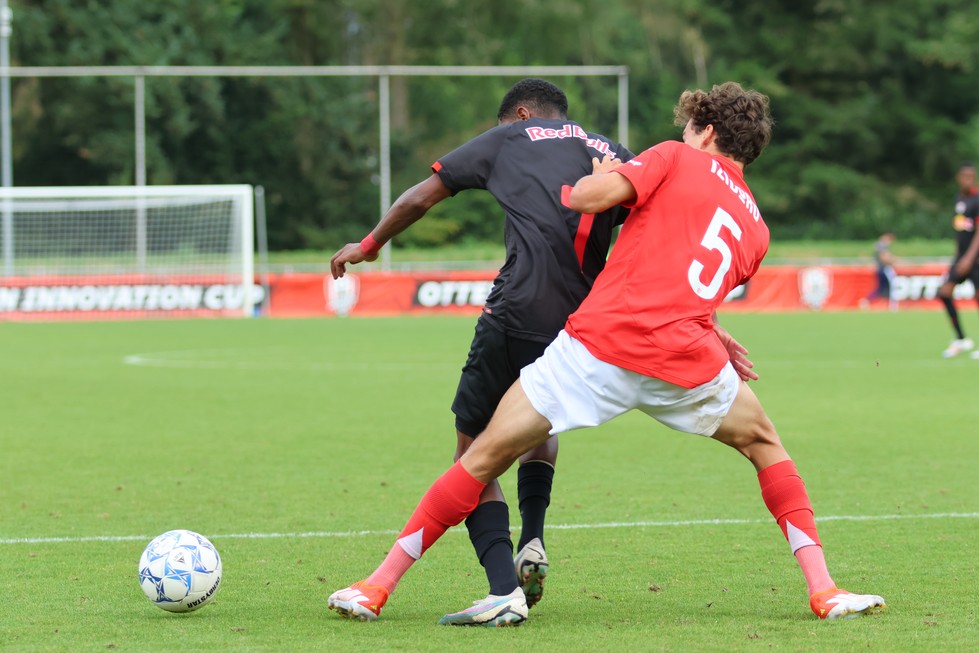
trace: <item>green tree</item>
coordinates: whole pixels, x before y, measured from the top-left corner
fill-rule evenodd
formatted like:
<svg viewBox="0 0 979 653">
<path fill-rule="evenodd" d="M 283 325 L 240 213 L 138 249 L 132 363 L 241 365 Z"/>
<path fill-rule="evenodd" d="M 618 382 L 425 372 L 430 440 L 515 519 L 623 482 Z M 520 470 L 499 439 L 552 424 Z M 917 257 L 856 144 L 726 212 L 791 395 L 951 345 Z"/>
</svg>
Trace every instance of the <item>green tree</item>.
<svg viewBox="0 0 979 653">
<path fill-rule="evenodd" d="M 18 65 L 547 65 L 612 64 L 630 67 L 630 144 L 634 151 L 678 135 L 671 112 L 680 91 L 734 79 L 769 94 L 777 124 L 773 145 L 747 173 L 775 237 L 871 237 L 888 228 L 905 235 L 946 235 L 946 206 L 958 161 L 979 157 L 979 19 L 970 0 L 807 0 L 799 2 L 716 0 L 515 0 L 503 3 L 456 0 L 171 0 L 165 3 L 52 0 L 14 0 L 13 64 Z M 251 183 L 265 185 L 273 248 L 332 248 L 361 236 L 378 218 L 378 81 L 369 77 L 269 78 L 219 77 L 146 78 L 148 183 Z M 20 185 L 134 183 L 133 80 L 125 77 L 14 79 L 14 180 Z M 516 77 L 391 77 L 393 194 L 427 176 L 434 159 L 493 125 L 499 100 Z M 502 212 L 486 194 L 466 193 L 441 205 L 402 240 L 421 244 L 499 238 Z M 613 78 L 572 77 L 554 78 L 569 94 L 572 119 L 615 138 L 617 91 Z"/>
</svg>

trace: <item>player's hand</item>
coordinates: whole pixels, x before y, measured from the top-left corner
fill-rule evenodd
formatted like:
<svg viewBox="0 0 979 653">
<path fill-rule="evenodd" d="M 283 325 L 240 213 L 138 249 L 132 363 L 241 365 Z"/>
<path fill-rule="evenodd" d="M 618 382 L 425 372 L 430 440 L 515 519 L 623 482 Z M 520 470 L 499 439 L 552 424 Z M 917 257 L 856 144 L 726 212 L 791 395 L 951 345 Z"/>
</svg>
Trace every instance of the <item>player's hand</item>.
<svg viewBox="0 0 979 653">
<path fill-rule="evenodd" d="M 742 380 L 746 382 L 759 379 L 759 375 L 753 371 L 753 363 L 747 358 L 748 350 L 738 342 L 724 329 L 719 324 L 715 323 L 714 330 L 727 351 L 732 365 Z"/>
<path fill-rule="evenodd" d="M 607 154 L 600 160 L 596 157 L 592 157 L 593 170 L 593 174 L 607 173 L 622 165 L 621 159 Z"/>
<path fill-rule="evenodd" d="M 753 364 L 746 356 L 748 352 L 742 348 L 742 350 L 731 354 L 731 361 L 732 365 L 742 381 L 759 380 L 759 375 L 753 371 Z M 732 341 L 736 346 L 741 347 L 736 341 Z"/>
<path fill-rule="evenodd" d="M 365 254 L 359 243 L 348 243 L 331 257 L 331 272 L 334 279 L 342 277 L 346 271 L 346 264 L 356 264 L 365 261 L 375 261 L 378 257 L 377 253 L 369 255 Z"/>
</svg>

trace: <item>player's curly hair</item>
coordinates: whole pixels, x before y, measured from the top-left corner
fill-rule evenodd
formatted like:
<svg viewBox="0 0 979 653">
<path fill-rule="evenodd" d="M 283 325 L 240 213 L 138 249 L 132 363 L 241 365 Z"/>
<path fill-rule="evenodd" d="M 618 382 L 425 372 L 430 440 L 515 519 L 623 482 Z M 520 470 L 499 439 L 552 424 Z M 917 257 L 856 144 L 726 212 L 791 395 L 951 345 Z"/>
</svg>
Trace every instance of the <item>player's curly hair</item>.
<svg viewBox="0 0 979 653">
<path fill-rule="evenodd" d="M 536 78 L 527 78 L 514 85 L 506 94 L 502 100 L 498 112 L 498 120 L 502 121 L 508 118 L 514 118 L 513 113 L 520 104 L 527 106 L 543 117 L 566 118 L 568 109 L 568 100 L 564 92 L 557 86 L 545 80 Z"/>
<path fill-rule="evenodd" d="M 770 141 L 774 122 L 770 114 L 768 97 L 754 90 L 747 90 L 735 81 L 716 85 L 708 92 L 702 90 L 684 91 L 674 109 L 675 122 L 676 126 L 685 126 L 691 119 L 698 132 L 708 125 L 713 125 L 718 149 L 747 166 L 759 156 Z"/>
</svg>

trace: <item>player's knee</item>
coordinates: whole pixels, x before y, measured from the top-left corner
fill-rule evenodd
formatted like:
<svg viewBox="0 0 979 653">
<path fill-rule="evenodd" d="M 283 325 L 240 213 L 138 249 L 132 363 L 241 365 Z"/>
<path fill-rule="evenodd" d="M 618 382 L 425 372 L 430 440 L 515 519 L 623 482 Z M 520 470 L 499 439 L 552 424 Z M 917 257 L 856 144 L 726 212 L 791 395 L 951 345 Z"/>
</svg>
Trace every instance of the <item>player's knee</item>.
<svg viewBox="0 0 979 653">
<path fill-rule="evenodd" d="M 558 452 L 558 436 L 550 436 L 544 443 L 538 445 L 520 456 L 519 460 L 521 464 L 533 461 L 540 461 L 549 464 L 553 467 L 555 466 Z"/>
</svg>

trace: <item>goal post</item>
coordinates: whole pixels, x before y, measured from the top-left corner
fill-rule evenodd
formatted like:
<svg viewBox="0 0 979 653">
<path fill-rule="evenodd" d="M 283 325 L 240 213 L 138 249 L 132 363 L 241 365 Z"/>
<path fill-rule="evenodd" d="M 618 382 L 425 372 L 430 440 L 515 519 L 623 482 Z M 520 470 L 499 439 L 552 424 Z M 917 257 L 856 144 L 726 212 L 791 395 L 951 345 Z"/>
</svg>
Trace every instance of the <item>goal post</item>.
<svg viewBox="0 0 979 653">
<path fill-rule="evenodd" d="M 185 185 L 177 186 L 0 187 L 0 253 L 0 319 L 104 319 L 197 316 L 252 316 L 263 290 L 255 284 L 254 255 L 254 194 L 251 185 Z"/>
</svg>

